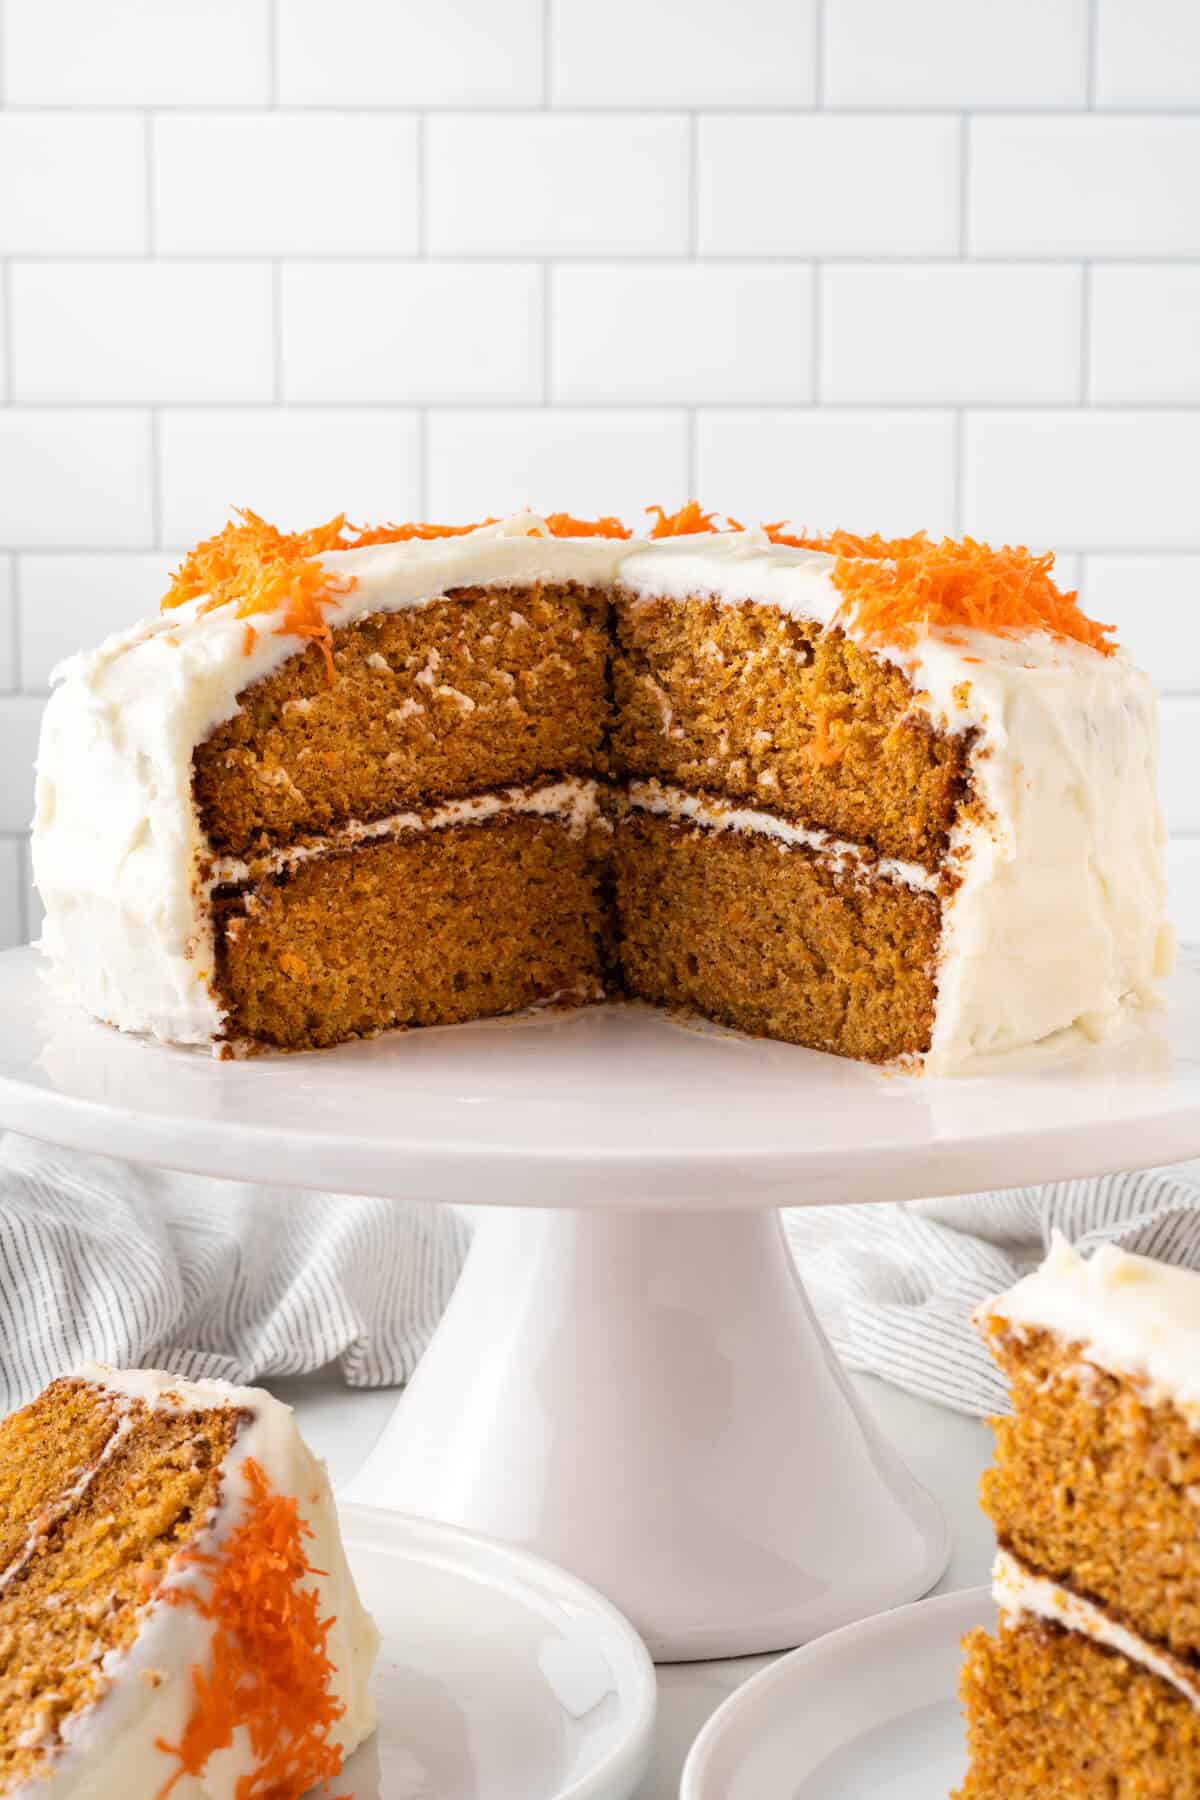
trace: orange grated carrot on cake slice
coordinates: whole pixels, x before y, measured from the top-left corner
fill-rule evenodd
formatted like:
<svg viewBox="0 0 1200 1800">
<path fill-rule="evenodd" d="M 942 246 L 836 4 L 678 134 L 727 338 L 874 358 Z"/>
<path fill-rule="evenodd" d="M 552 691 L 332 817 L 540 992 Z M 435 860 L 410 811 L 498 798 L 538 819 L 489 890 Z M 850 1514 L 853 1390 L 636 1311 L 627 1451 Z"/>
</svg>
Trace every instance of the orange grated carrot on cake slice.
<svg viewBox="0 0 1200 1800">
<path fill-rule="evenodd" d="M 158 1792 L 157 1800 L 166 1800 L 184 1776 L 200 1777 L 212 1756 L 230 1745 L 238 1729 L 245 1729 L 257 1765 L 238 1779 L 236 1800 L 298 1800 L 311 1788 L 336 1776 L 341 1768 L 341 1749 L 329 1740 L 329 1731 L 345 1712 L 331 1691 L 332 1667 L 325 1642 L 335 1620 L 318 1618 L 318 1590 L 301 1586 L 305 1576 L 321 1574 L 307 1560 L 303 1540 L 313 1535 L 299 1515 L 296 1500 L 273 1492 L 259 1463 L 248 1458 L 244 1466 L 250 1490 L 242 1519 L 218 1553 L 184 1552 L 179 1561 L 202 1570 L 211 1578 L 206 1592 L 175 1588 L 165 1594 L 169 1604 L 191 1606 L 214 1625 L 210 1666 L 192 1668 L 193 1708 L 178 1745 L 158 1740 L 158 1748 L 179 1760 L 179 1767 Z"/>
</svg>

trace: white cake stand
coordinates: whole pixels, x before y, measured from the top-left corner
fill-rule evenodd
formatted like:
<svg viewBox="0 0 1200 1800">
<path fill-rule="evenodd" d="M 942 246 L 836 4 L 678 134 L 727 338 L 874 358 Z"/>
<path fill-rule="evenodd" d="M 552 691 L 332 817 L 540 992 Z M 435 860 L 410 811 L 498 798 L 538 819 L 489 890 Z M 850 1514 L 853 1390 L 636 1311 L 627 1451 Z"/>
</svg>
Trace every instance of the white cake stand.
<svg viewBox="0 0 1200 1800">
<path fill-rule="evenodd" d="M 725 1656 L 784 1648 L 926 1592 L 943 1570 L 948 1545 L 939 1512 L 864 1416 L 814 1319 L 782 1239 L 780 1206 L 899 1199 L 1050 1180 L 1200 1156 L 1200 972 L 1188 966 L 1176 977 L 1170 1006 L 1103 1046 L 1034 1058 L 993 1076 L 939 1080 L 883 1073 L 817 1054 L 619 1007 L 399 1035 L 323 1054 L 226 1062 L 117 1035 L 51 996 L 31 950 L 0 955 L 0 1123 L 60 1144 L 214 1176 L 491 1207 L 443 1325 L 349 1498 L 456 1523 L 537 1551 L 601 1589 L 632 1619 L 659 1660 Z"/>
</svg>

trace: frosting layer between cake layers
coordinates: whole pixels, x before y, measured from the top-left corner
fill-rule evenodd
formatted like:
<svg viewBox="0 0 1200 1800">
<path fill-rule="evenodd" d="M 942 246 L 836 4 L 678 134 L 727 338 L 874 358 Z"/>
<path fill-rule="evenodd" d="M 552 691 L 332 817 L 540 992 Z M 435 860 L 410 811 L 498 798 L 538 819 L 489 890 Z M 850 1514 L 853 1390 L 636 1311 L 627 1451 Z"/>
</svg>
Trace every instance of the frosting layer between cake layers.
<svg viewBox="0 0 1200 1800">
<path fill-rule="evenodd" d="M 332 630 L 366 615 L 422 606 L 460 588 L 570 582 L 647 599 L 704 597 L 734 606 L 747 601 L 841 632 L 902 669 L 930 729 L 966 740 L 973 804 L 961 810 L 942 868 L 876 871 L 938 889 L 943 903 L 936 1008 L 927 1068 L 943 1072 L 1073 1027 L 1098 1036 L 1130 1001 L 1149 1002 L 1170 961 L 1157 774 L 1157 715 L 1152 686 L 1125 658 L 1041 633 L 1007 637 L 970 631 L 926 632 L 907 648 L 862 638 L 833 581 L 834 557 L 773 543 L 758 531 L 646 541 L 549 537 L 532 514 L 453 538 L 379 545 L 328 554 L 326 569 L 356 582 L 325 609 Z M 212 987 L 216 947 L 202 868 L 208 852 L 191 793 L 191 756 L 197 745 L 239 709 L 239 695 L 303 647 L 280 630 L 284 613 L 256 615 L 253 644 L 230 607 L 204 611 L 193 601 L 64 664 L 46 713 L 40 754 L 33 862 L 47 914 L 43 943 L 56 978 L 93 1013 L 121 1027 L 184 1043 L 211 1043 L 223 1033 L 224 1013 Z M 721 829 L 769 831 L 771 814 L 744 808 L 721 812 Z M 807 845 L 846 860 L 856 847 L 824 843 L 814 829 Z M 692 822 L 712 828 L 719 820 L 693 809 Z M 669 810 L 643 793 L 633 804 Z"/>
<path fill-rule="evenodd" d="M 1113 1618 L 1100 1607 L 1030 1569 L 1010 1553 L 1000 1549 L 993 1565 L 992 1592 L 1004 1624 L 1011 1628 L 1026 1618 L 1043 1620 L 1084 1637 L 1106 1649 L 1113 1650 L 1168 1682 L 1196 1707 L 1200 1708 L 1200 1672 L 1163 1648 L 1153 1644 Z"/>
<path fill-rule="evenodd" d="M 188 1589 L 203 1591 L 204 1571 L 179 1561 L 163 1582 L 129 1651 L 109 1652 L 100 1664 L 100 1675 L 111 1684 L 96 1705 L 64 1722 L 61 1749 L 45 1774 L 15 1792 L 27 1800 L 154 1800 L 173 1779 L 172 1800 L 233 1800 L 258 1764 L 243 1726 L 236 1729 L 230 1747 L 213 1752 L 199 1777 L 185 1773 L 161 1745 L 179 1745 L 196 1699 L 193 1674 L 210 1666 L 214 1627 L 194 1606 L 169 1602 L 166 1595 Z M 120 1371 L 91 1363 L 78 1371 L 79 1378 L 153 1410 L 244 1409 L 249 1415 L 223 1465 L 220 1506 L 190 1547 L 203 1552 L 217 1548 L 241 1517 L 250 1493 L 245 1471 L 251 1460 L 262 1471 L 273 1494 L 295 1498 L 309 1531 L 307 1588 L 317 1590 L 319 1618 L 332 1621 L 325 1647 L 334 1670 L 329 1689 L 344 1711 L 331 1736 L 347 1757 L 375 1729 L 376 1713 L 367 1687 L 379 1644 L 378 1632 L 359 1599 L 345 1558 L 326 1472 L 300 1439 L 290 1409 L 265 1392 L 217 1381 L 189 1381 L 153 1370 Z"/>
</svg>

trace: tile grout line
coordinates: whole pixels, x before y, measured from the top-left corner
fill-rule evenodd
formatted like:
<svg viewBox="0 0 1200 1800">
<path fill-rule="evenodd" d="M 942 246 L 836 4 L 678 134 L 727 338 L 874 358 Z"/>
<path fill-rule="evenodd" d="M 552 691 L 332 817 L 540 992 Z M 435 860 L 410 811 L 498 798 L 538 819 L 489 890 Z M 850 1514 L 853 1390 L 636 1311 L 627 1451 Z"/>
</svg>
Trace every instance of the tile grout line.
<svg viewBox="0 0 1200 1800">
<path fill-rule="evenodd" d="M 826 0 L 816 0 L 814 12 L 814 103 L 816 110 L 826 110 L 826 89 L 827 19 Z"/>
<path fill-rule="evenodd" d="M 953 530 L 956 537 L 962 537 L 965 508 L 965 452 L 966 410 L 960 407 L 955 410 L 953 430 L 953 471 L 954 490 L 952 501 Z"/>
<path fill-rule="evenodd" d="M 1081 409 L 1076 400 L 997 400 L 969 397 L 916 400 L 910 398 L 824 399 L 818 406 L 801 397 L 670 398 L 603 397 L 594 395 L 551 402 L 560 410 L 575 413 L 668 413 L 693 406 L 700 411 L 804 415 L 881 414 L 896 418 L 951 414 L 957 406 L 988 417 L 1027 415 L 1079 420 Z M 288 409 L 300 415 L 414 413 L 423 407 L 454 413 L 519 413 L 542 408 L 547 402 L 537 395 L 521 398 L 440 399 L 416 394 L 391 397 L 293 400 Z M 155 409 L 174 415 L 212 417 L 221 413 L 261 415 L 276 408 L 274 401 L 244 399 L 151 401 L 29 400 L 7 410 L 46 415 L 98 414 L 122 417 Z M 1139 400 L 1094 402 L 1086 408 L 1087 416 L 1130 420 L 1140 417 L 1200 420 L 1200 403 Z M 542 265 L 548 278 L 552 273 L 551 263 Z"/>
<path fill-rule="evenodd" d="M 541 263 L 541 318 L 542 348 L 541 369 L 542 407 L 550 408 L 554 403 L 553 398 L 552 313 L 554 303 L 551 261 L 546 260 Z"/>
<path fill-rule="evenodd" d="M 972 146 L 970 113 L 965 112 L 961 115 L 959 133 L 958 241 L 958 256 L 960 261 L 968 258 L 970 237 L 969 224 L 970 190 L 969 180 Z"/>
<path fill-rule="evenodd" d="M 143 227 L 145 239 L 145 260 L 150 263 L 157 260 L 155 205 L 156 138 L 152 113 L 148 108 L 143 114 Z"/>
<path fill-rule="evenodd" d="M 8 558 L 10 579 L 9 586 L 12 614 L 9 624 L 10 651 L 12 658 L 13 692 L 23 692 L 23 647 L 20 623 L 21 615 L 21 567 L 19 557 L 14 553 L 9 553 Z"/>
<path fill-rule="evenodd" d="M 1080 308 L 1080 334 L 1079 403 L 1082 409 L 1088 407 L 1091 382 L 1091 363 L 1093 300 L 1093 263 L 1089 260 L 1084 260 L 1081 265 Z"/>
<path fill-rule="evenodd" d="M 423 112 L 418 117 L 416 123 L 416 144 L 415 167 L 416 195 L 417 259 L 423 262 L 429 259 L 429 192 L 428 169 L 428 118 Z"/>
<path fill-rule="evenodd" d="M 811 404 L 819 408 L 821 404 L 825 301 L 824 282 L 824 265 L 819 261 L 813 264 L 812 285 L 812 319 L 810 353 Z"/>
<path fill-rule="evenodd" d="M 153 114 L 148 108 L 144 114 L 144 223 L 148 261 L 156 266 L 156 161 L 157 143 Z M 151 533 L 153 546 L 161 546 L 163 516 L 161 454 L 161 406 L 151 405 L 148 412 Z"/>
<path fill-rule="evenodd" d="M 687 147 L 688 181 L 687 259 L 694 261 L 699 257 L 700 225 L 699 159 L 699 115 L 694 109 L 688 115 L 688 143 Z"/>
<path fill-rule="evenodd" d="M 1088 0 L 1085 45 L 1085 107 L 1089 110 L 1095 110 L 1098 72 L 1099 31 L 1099 0 Z"/>
<path fill-rule="evenodd" d="M 781 253 L 707 250 L 699 266 L 794 269 L 810 267 L 817 258 L 831 266 L 897 269 L 921 268 L 946 269 L 963 260 L 956 251 L 898 253 L 894 251 L 832 252 L 811 249 Z M 468 271 L 495 267 L 528 268 L 540 259 L 525 252 L 506 253 L 472 251 L 438 252 L 423 256 L 415 252 L 330 252 L 284 252 L 280 260 L 299 269 L 420 267 L 425 264 Z M 149 256 L 141 252 L 82 251 L 58 253 L 9 253 L 13 266 L 86 267 L 104 263 L 128 267 L 152 263 L 180 267 L 242 267 L 271 261 L 268 251 L 201 250 L 186 252 L 171 251 Z M 1122 254 L 1105 249 L 1051 257 L 1032 249 L 1022 252 L 977 252 L 969 256 L 972 266 L 1027 269 L 1076 268 L 1085 260 L 1102 260 L 1123 268 L 1200 268 L 1200 251 L 1178 254 L 1164 250 Z M 552 253 L 554 261 L 567 267 L 677 269 L 691 261 L 687 251 L 649 256 L 633 251 L 590 255 L 573 252 Z"/>
<path fill-rule="evenodd" d="M 540 70 L 541 104 L 543 109 L 549 108 L 553 105 L 552 90 L 552 0 L 542 0 L 540 19 Z"/>
<path fill-rule="evenodd" d="M 272 379 L 274 402 L 276 406 L 282 405 L 284 400 L 283 303 L 283 262 L 277 258 L 270 263 L 272 350 Z"/>
<path fill-rule="evenodd" d="M 171 115 L 242 119 L 278 111 L 293 116 L 363 116 L 406 119 L 423 112 L 458 116 L 511 118 L 538 117 L 545 109 L 540 102 L 511 105 L 413 101 L 399 106 L 380 102 L 248 103 L 226 102 L 176 102 L 169 105 Z M 910 106 L 795 103 L 766 104 L 705 102 L 704 113 L 745 120 L 821 116 L 902 121 L 956 118 L 961 110 L 952 104 Z M 1091 108 L 1083 104 L 975 105 L 970 108 L 971 117 L 1038 121 L 1084 119 L 1093 109 L 1104 119 L 1134 118 L 1146 122 L 1162 119 L 1196 121 L 1196 105 L 1181 102 L 1169 104 L 1117 104 Z M 67 114 L 71 116 L 108 116 L 141 112 L 139 103 L 124 100 L 112 102 L 11 102 L 3 109 L 14 114 Z M 588 117 L 640 116 L 655 117 L 687 110 L 688 101 L 677 98 L 659 103 L 621 101 L 573 104 L 553 110 Z"/>
<path fill-rule="evenodd" d="M 161 456 L 161 407 L 153 406 L 149 409 L 151 509 L 152 548 L 162 549 L 163 527 L 163 490 Z"/>
<path fill-rule="evenodd" d="M 5 405 L 16 406 L 16 378 L 13 303 L 13 263 L 11 258 L 4 258 L 0 263 L 0 349 L 0 381 L 2 383 Z"/>
<path fill-rule="evenodd" d="M 279 58 L 279 0 L 268 0 L 267 24 L 268 80 L 271 107 L 278 109 L 280 101 Z"/>
<path fill-rule="evenodd" d="M 421 520 L 428 521 L 430 514 L 430 469 L 429 464 L 430 408 L 424 407 L 419 410 L 417 420 L 417 437 L 418 515 Z"/>
</svg>

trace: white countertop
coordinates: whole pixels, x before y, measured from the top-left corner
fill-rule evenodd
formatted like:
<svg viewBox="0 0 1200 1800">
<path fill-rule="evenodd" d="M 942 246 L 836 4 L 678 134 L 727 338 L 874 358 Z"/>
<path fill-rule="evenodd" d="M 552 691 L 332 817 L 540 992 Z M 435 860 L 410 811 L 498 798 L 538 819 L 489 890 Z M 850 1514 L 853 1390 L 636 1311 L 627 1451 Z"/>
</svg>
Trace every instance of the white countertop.
<svg viewBox="0 0 1200 1800">
<path fill-rule="evenodd" d="M 991 1456 L 991 1434 L 985 1424 L 911 1398 L 872 1377 L 855 1377 L 855 1385 L 916 1476 L 938 1499 L 947 1517 L 953 1544 L 951 1562 L 936 1592 L 983 1584 L 987 1580 L 994 1547 L 991 1529 L 979 1511 L 976 1499 L 979 1477 Z M 396 1390 L 356 1391 L 347 1389 L 333 1370 L 318 1375 L 269 1383 L 272 1391 L 295 1407 L 301 1429 L 315 1451 L 326 1459 L 336 1486 L 350 1478 L 368 1453 L 398 1398 Z M 680 1772 L 690 1745 L 707 1718 L 730 1692 L 773 1659 L 762 1657 L 659 1668 L 660 1704 L 657 1747 L 652 1770 L 637 1800 L 677 1800 Z"/>
</svg>

